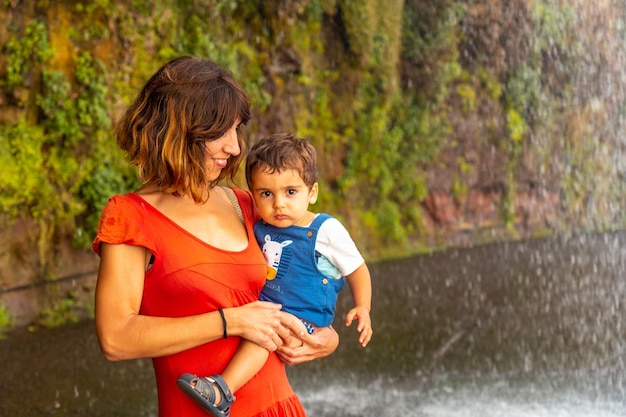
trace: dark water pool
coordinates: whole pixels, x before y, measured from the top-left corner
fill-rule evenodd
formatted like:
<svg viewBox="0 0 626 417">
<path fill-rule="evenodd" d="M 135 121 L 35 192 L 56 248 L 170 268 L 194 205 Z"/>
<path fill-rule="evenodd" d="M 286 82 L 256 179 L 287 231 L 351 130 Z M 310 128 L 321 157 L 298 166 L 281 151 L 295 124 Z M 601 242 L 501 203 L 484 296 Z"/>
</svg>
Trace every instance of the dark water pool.
<svg viewBox="0 0 626 417">
<path fill-rule="evenodd" d="M 442 251 L 431 254 L 371 265 L 375 297 L 373 313 L 375 336 L 365 351 L 357 346 L 354 329 L 345 329 L 338 323 L 342 344 L 332 357 L 289 369 L 290 377 L 311 417 L 372 417 L 376 416 L 443 417 L 537 416 L 598 417 L 626 416 L 626 232 L 522 241 Z M 101 357 L 91 321 L 71 327 L 30 333 L 18 332 L 0 343 L 0 416 L 156 416 L 156 400 L 150 360 L 109 363 Z M 342 295 L 338 308 L 340 317 L 351 304 L 348 289 Z"/>
</svg>

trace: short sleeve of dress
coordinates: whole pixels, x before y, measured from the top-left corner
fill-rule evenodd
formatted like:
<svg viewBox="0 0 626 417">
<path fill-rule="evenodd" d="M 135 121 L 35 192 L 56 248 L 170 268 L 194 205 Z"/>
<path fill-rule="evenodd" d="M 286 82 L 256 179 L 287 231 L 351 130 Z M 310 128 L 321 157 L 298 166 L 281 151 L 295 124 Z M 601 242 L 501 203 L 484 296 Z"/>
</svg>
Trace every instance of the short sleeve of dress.
<svg viewBox="0 0 626 417">
<path fill-rule="evenodd" d="M 108 202 L 103 208 L 99 222 L 96 236 L 92 244 L 93 250 L 100 256 L 101 243 L 120 244 L 125 244 L 145 247 L 155 254 L 155 242 L 151 232 L 152 229 L 146 217 L 140 201 L 136 201 L 128 195 L 117 195 L 110 198 Z"/>
</svg>

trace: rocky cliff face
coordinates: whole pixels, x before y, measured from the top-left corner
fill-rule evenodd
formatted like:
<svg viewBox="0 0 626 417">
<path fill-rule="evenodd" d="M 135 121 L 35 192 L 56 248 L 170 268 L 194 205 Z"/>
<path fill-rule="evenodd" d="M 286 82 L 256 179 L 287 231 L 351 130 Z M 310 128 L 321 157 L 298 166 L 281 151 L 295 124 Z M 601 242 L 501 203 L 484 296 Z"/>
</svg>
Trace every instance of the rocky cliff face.
<svg viewBox="0 0 626 417">
<path fill-rule="evenodd" d="M 623 227 L 624 170 L 623 114 L 625 91 L 624 2 L 571 0 L 389 1 L 296 0 L 276 2 L 268 0 L 190 2 L 118 1 L 105 8 L 100 2 L 5 2 L 0 8 L 0 44 L 0 165 L 0 210 L 3 224 L 0 251 L 0 300 L 25 323 L 44 307 L 59 308 L 56 300 L 68 300 L 81 307 L 88 307 L 98 257 L 86 249 L 102 205 L 110 194 L 128 191 L 134 183 L 111 138 L 111 124 L 145 79 L 165 60 L 182 53 L 209 57 L 230 68 L 252 97 L 255 115 L 248 132 L 251 141 L 275 131 L 292 131 L 311 140 L 319 150 L 322 193 L 317 209 L 335 213 L 345 221 L 359 245 L 372 260 L 447 245 L 462 245 L 574 230 L 593 230 Z M 44 285 L 60 277 L 70 277 L 56 284 Z"/>
</svg>

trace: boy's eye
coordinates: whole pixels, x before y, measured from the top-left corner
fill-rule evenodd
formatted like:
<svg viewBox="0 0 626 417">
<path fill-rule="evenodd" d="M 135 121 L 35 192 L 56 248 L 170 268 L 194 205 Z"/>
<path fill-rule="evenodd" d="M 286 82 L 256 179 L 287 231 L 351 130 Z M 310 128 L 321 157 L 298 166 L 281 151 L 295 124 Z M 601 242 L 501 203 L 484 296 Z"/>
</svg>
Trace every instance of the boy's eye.
<svg viewBox="0 0 626 417">
<path fill-rule="evenodd" d="M 288 191 L 287 189 L 287 193 L 290 195 L 294 195 L 298 192 L 294 189 L 289 189 Z"/>
<path fill-rule="evenodd" d="M 259 194 L 263 197 L 267 197 L 271 196 L 271 193 L 268 191 L 264 191 Z"/>
</svg>

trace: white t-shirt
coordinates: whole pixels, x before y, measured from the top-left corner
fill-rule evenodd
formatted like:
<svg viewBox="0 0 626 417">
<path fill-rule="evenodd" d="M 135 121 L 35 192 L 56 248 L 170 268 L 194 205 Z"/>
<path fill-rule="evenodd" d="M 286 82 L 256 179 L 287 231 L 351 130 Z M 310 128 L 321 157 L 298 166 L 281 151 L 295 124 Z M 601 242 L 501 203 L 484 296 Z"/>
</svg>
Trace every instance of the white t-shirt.
<svg viewBox="0 0 626 417">
<path fill-rule="evenodd" d="M 364 259 L 355 244 L 346 228 L 335 218 L 330 218 L 323 223 L 318 232 L 315 249 L 335 267 L 338 272 L 337 278 L 349 275 L 364 263 Z M 324 260 L 321 257 L 317 267 L 323 272 L 333 275 L 327 268 L 324 264 Z"/>
</svg>

